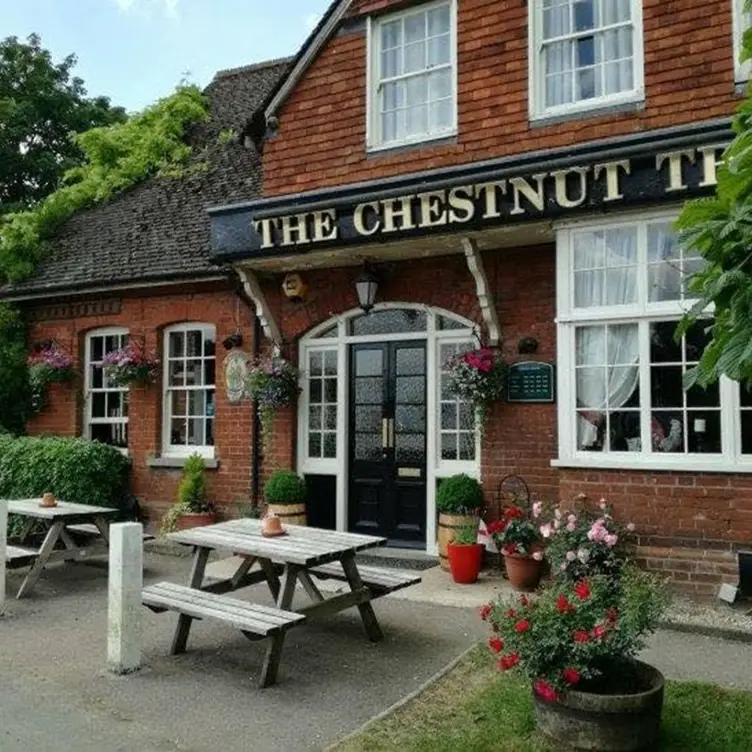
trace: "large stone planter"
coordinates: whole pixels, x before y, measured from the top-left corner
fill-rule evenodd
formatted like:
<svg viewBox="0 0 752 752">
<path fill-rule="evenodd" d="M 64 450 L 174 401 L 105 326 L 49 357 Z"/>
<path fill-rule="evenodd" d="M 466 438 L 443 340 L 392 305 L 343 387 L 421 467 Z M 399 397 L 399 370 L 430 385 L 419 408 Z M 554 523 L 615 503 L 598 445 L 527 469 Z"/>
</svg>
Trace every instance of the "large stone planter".
<svg viewBox="0 0 752 752">
<path fill-rule="evenodd" d="M 601 681 L 601 687 L 593 687 L 594 691 L 585 691 L 586 685 L 580 690 L 569 690 L 563 693 L 557 702 L 546 702 L 533 692 L 535 720 L 540 731 L 555 742 L 576 749 L 606 752 L 625 752 L 644 749 L 655 749 L 659 731 L 664 693 L 664 677 L 657 669 L 638 660 L 626 665 L 611 682 Z M 610 688 L 615 693 L 606 693 Z"/>
</svg>

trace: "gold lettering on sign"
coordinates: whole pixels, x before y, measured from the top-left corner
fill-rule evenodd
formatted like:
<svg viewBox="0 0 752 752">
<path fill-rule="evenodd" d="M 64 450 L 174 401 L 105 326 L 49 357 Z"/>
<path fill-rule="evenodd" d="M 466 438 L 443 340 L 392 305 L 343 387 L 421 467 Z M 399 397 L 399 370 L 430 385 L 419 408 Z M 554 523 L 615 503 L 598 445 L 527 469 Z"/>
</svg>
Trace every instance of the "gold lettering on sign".
<svg viewBox="0 0 752 752">
<path fill-rule="evenodd" d="M 407 230 L 416 228 L 412 216 L 412 201 L 415 197 L 414 194 L 393 199 L 389 199 L 382 201 L 383 213 L 383 231 L 386 233 L 396 232 L 398 230 Z M 400 220 L 401 223 L 399 228 L 394 220 Z"/>
<path fill-rule="evenodd" d="M 507 183 L 504 179 L 503 181 L 498 181 L 479 184 L 475 186 L 475 195 L 484 200 L 484 210 L 483 219 L 496 218 L 501 216 L 498 208 L 497 191 L 505 195 L 507 188 Z"/>
<path fill-rule="evenodd" d="M 313 220 L 313 242 L 319 242 L 338 239 L 338 228 L 335 223 L 337 217 L 335 209 L 330 209 L 326 210 L 312 212 Z"/>
<path fill-rule="evenodd" d="M 594 178 L 598 180 L 601 174 L 605 169 L 606 175 L 606 195 L 603 201 L 613 201 L 623 199 L 624 197 L 620 189 L 619 170 L 622 169 L 626 175 L 631 175 L 631 162 L 627 159 L 596 165 L 594 168 Z"/>
<path fill-rule="evenodd" d="M 304 245 L 311 242 L 308 233 L 306 218 L 307 214 L 298 214 L 283 216 L 281 220 L 282 238 L 283 236 L 282 245 L 286 246 L 293 245 Z"/>
<path fill-rule="evenodd" d="M 587 175 L 590 168 L 580 167 L 575 167 L 570 169 L 555 171 L 551 173 L 555 181 L 556 200 L 557 204 L 563 208 L 575 208 L 581 205 L 587 199 Z M 579 197 L 574 199 L 569 198 L 567 190 L 567 176 L 570 174 L 578 174 L 580 179 Z"/>
<path fill-rule="evenodd" d="M 446 191 L 434 191 L 418 194 L 418 198 L 420 201 L 420 220 L 419 227 L 432 227 L 446 225 L 448 220 L 445 206 L 446 198 Z"/>
<path fill-rule="evenodd" d="M 473 190 L 472 185 L 455 187 L 450 191 L 448 201 L 450 207 L 449 216 L 450 222 L 455 223 L 463 223 L 473 220 L 475 213 L 475 205 L 472 198 Z"/>
<path fill-rule="evenodd" d="M 262 240 L 261 247 L 263 249 L 275 247 L 272 231 L 276 225 L 278 220 L 270 218 L 268 219 L 255 220 L 253 223 L 256 232 L 261 235 Z"/>
<path fill-rule="evenodd" d="M 703 180 L 699 184 L 700 187 L 713 187 L 717 185 L 717 168 L 721 162 L 718 158 L 719 151 L 722 155 L 726 148 L 726 145 L 713 145 L 700 148 L 698 150 L 702 158 L 703 174 Z"/>
<path fill-rule="evenodd" d="M 690 163 L 694 163 L 696 158 L 695 149 L 689 150 L 682 150 L 660 154 L 656 155 L 656 170 L 660 171 L 667 160 L 669 164 L 669 184 L 666 190 L 667 193 L 687 190 L 688 186 L 684 183 L 683 176 L 683 167 L 682 160 L 687 159 Z"/>
<path fill-rule="evenodd" d="M 537 182 L 537 188 L 533 187 L 526 178 L 512 178 L 508 181 L 512 185 L 513 193 L 514 207 L 510 213 L 512 215 L 524 214 L 525 210 L 520 206 L 520 197 L 523 196 L 539 211 L 543 211 L 544 207 L 544 181 L 548 173 L 539 173 L 531 176 L 531 179 Z"/>
<path fill-rule="evenodd" d="M 356 232 L 360 235 L 367 236 L 373 235 L 381 229 L 381 221 L 378 212 L 378 204 L 369 202 L 358 205 L 354 212 L 353 221 Z M 370 227 L 366 227 L 365 214 L 368 209 L 375 214 L 375 221 Z"/>
</svg>

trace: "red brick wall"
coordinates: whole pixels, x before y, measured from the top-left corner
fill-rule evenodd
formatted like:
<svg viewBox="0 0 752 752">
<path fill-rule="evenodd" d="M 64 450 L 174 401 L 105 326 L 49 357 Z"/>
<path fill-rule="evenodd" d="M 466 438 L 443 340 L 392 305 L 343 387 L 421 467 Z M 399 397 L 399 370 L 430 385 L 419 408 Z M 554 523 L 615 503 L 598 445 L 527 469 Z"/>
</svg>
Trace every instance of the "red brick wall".
<svg viewBox="0 0 752 752">
<path fill-rule="evenodd" d="M 278 135 L 264 146 L 264 193 L 277 195 L 366 180 L 570 144 L 727 116 L 731 114 L 736 104 L 732 42 L 732 0 L 644 0 L 645 108 L 634 112 L 580 118 L 545 126 L 528 123 L 527 3 L 520 0 L 462 0 L 458 4 L 458 136 L 455 143 L 403 150 L 391 154 L 365 155 L 366 108 L 366 39 L 363 24 L 332 38 L 280 111 Z M 406 4 L 385 0 L 365 0 L 358 5 L 364 13 Z"/>
<path fill-rule="evenodd" d="M 217 388 L 215 408 L 216 455 L 219 460 L 219 469 L 207 471 L 208 496 L 227 512 L 234 512 L 233 503 L 239 501 L 248 502 L 251 479 L 251 450 L 252 414 L 247 401 L 237 405 L 230 404 L 225 397 L 222 362 L 226 352 L 220 342 L 239 328 L 244 338 L 244 349 L 250 353 L 253 345 L 253 326 L 252 315 L 246 304 L 230 290 L 208 292 L 190 292 L 123 298 L 120 314 L 39 321 L 31 324 L 30 342 L 52 338 L 73 357 L 79 373 L 83 370 L 83 343 L 86 332 L 101 327 L 118 326 L 127 327 L 133 339 L 144 343 L 148 352 L 158 352 L 161 360 L 161 333 L 164 327 L 181 322 L 201 322 L 215 324 L 217 337 Z M 144 388 L 131 388 L 129 415 L 129 453 L 132 463 L 133 491 L 155 517 L 161 515 L 167 505 L 175 500 L 181 470 L 148 467 L 147 459 L 161 453 L 161 430 L 162 394 L 160 382 Z M 53 386 L 50 396 L 50 406 L 28 425 L 28 432 L 36 435 L 50 433 L 69 436 L 81 435 L 83 414 L 81 379 L 74 384 Z"/>
</svg>

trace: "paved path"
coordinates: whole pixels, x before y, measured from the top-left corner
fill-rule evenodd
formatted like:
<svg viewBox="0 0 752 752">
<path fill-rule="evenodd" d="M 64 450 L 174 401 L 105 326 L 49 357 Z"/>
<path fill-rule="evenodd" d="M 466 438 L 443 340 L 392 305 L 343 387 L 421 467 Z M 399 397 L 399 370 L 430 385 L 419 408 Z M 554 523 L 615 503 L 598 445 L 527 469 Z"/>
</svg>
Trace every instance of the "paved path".
<svg viewBox="0 0 752 752">
<path fill-rule="evenodd" d="M 50 572 L 28 601 L 10 602 L 9 617 L 0 620 L 0 746 L 1 752 L 69 752 L 189 750 L 193 752 L 294 752 L 321 749 L 412 692 L 461 651 L 488 634 L 475 609 L 447 607 L 388 598 L 375 604 L 388 638 L 375 646 L 365 640 L 356 614 L 342 614 L 317 625 L 290 633 L 278 686 L 261 692 L 253 686 L 265 649 L 218 625 L 198 623 L 192 635 L 189 653 L 176 659 L 167 656 L 174 618 L 146 613 L 145 636 L 146 669 L 130 677 L 113 677 L 105 672 L 106 569 L 88 564 Z M 671 678 L 708 680 L 752 688 L 752 645 L 726 643 L 692 635 L 662 633 L 654 637 L 646 656 Z M 148 581 L 165 578 L 183 580 L 190 563 L 187 559 L 148 556 Z"/>
</svg>

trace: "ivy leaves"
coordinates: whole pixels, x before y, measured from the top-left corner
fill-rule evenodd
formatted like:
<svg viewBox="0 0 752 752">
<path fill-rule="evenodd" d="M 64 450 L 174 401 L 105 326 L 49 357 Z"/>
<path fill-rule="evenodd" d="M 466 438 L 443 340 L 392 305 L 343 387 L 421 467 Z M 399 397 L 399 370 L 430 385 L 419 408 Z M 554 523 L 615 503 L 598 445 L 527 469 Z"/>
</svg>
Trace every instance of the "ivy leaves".
<svg viewBox="0 0 752 752">
<path fill-rule="evenodd" d="M 36 265 L 47 250 L 47 243 L 57 228 L 78 211 L 110 199 L 116 194 L 151 176 L 176 176 L 191 154 L 191 149 L 184 139 L 186 131 L 193 124 L 208 119 L 208 108 L 200 90 L 194 86 L 181 86 L 170 96 L 162 99 L 141 113 L 131 117 L 125 122 L 91 129 L 72 138 L 74 142 L 84 155 L 84 163 L 67 171 L 59 188 L 32 208 L 0 217 L 0 280 L 18 281 L 32 274 Z"/>
</svg>

